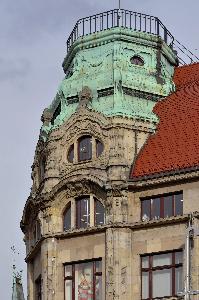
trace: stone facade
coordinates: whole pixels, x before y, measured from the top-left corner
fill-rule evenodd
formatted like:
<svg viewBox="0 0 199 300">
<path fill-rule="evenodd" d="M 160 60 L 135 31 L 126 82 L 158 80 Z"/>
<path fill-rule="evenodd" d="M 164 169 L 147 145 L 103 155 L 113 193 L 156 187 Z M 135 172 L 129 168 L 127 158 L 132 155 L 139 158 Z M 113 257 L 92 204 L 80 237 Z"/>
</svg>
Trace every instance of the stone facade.
<svg viewBox="0 0 199 300">
<path fill-rule="evenodd" d="M 149 34 L 116 28 L 109 31 L 89 35 L 76 41 L 67 56 L 63 64 L 65 72 L 70 72 L 62 82 L 57 95 L 51 106 L 45 110 L 42 116 L 43 124 L 36 150 L 32 171 L 33 187 L 25 206 L 21 224 L 24 233 L 27 252 L 26 260 L 28 267 L 28 300 L 37 300 L 42 295 L 42 300 L 73 300 L 77 299 L 116 300 L 144 299 L 141 294 L 141 259 L 143 255 L 179 250 L 183 250 L 184 283 L 186 276 L 186 242 L 187 228 L 190 218 L 197 228 L 199 220 L 199 184 L 197 171 L 187 174 L 176 174 L 136 180 L 130 179 L 130 174 L 137 156 L 151 134 L 155 132 L 158 119 L 152 110 L 155 103 L 175 90 L 175 86 L 172 77 L 177 60 L 176 55 L 160 38 Z M 64 264 L 94 261 L 100 258 L 102 262 L 102 293 L 100 297 L 74 298 L 67 297 L 64 285 Z M 179 191 L 183 191 L 183 215 L 172 216 L 143 221 L 141 217 L 141 199 L 166 194 L 171 194 Z M 95 210 L 91 200 L 90 211 L 90 225 L 85 228 L 77 228 L 77 199 L 82 196 L 87 196 L 97 200 L 103 205 L 105 212 L 105 223 L 100 225 L 95 224 Z M 199 237 L 194 233 L 191 251 L 191 289 L 199 290 Z M 92 147 L 91 159 L 79 161 L 79 140 L 85 136 L 90 136 Z M 135 54 L 141 56 L 145 63 L 144 67 L 130 65 L 130 58 Z M 63 221 L 65 209 L 70 205 L 70 229 L 64 230 Z M 96 152 L 96 141 L 100 141 L 104 147 L 99 157 Z M 72 144 L 74 153 L 71 163 L 68 155 Z M 199 296 L 191 296 L 198 300 Z M 174 299 L 173 295 L 168 299 Z"/>
</svg>

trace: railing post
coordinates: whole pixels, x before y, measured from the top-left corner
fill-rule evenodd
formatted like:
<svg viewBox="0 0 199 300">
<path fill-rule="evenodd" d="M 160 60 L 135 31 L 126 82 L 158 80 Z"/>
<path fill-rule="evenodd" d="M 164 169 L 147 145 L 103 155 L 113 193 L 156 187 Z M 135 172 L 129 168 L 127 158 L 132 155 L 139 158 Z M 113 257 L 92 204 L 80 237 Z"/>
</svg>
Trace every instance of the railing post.
<svg viewBox="0 0 199 300">
<path fill-rule="evenodd" d="M 156 29 L 158 37 L 160 34 L 160 27 L 159 29 L 160 23 L 158 18 L 156 18 Z"/>
<path fill-rule="evenodd" d="M 167 38 L 167 30 L 165 26 L 164 29 L 164 40 L 166 44 L 167 42 L 168 39 Z"/>
</svg>

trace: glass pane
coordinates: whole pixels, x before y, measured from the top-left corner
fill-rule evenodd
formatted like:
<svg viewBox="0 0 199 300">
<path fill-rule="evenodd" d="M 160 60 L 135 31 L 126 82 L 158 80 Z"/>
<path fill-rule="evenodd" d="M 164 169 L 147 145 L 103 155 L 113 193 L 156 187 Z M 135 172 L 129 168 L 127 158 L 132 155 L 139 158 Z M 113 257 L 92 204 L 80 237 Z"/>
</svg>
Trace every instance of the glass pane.
<svg viewBox="0 0 199 300">
<path fill-rule="evenodd" d="M 105 215 L 105 211 L 104 207 L 100 201 L 96 200 L 95 201 L 95 225 L 100 225 L 104 224 Z"/>
<path fill-rule="evenodd" d="M 96 276 L 95 285 L 95 300 L 102 300 L 102 276 Z M 94 298 L 89 298 L 87 299 L 91 300 Z"/>
<path fill-rule="evenodd" d="M 71 229 L 71 207 L 68 207 L 68 208 L 65 213 L 64 216 L 64 231 Z"/>
<path fill-rule="evenodd" d="M 65 277 L 72 276 L 72 265 L 66 265 L 65 268 Z"/>
<path fill-rule="evenodd" d="M 93 263 L 83 263 L 75 265 L 75 269 L 76 285 L 74 286 L 78 287 L 75 289 L 75 300 L 92 300 L 93 298 Z"/>
<path fill-rule="evenodd" d="M 78 143 L 78 147 L 79 161 L 90 160 L 92 157 L 92 138 L 89 136 L 85 136 L 87 137 L 84 137 L 80 139 L 79 139 Z"/>
<path fill-rule="evenodd" d="M 65 300 L 72 300 L 72 280 L 66 280 L 65 283 Z"/>
<path fill-rule="evenodd" d="M 151 218 L 154 219 L 159 219 L 160 217 L 160 198 L 154 198 L 156 199 L 151 199 Z"/>
<path fill-rule="evenodd" d="M 68 154 L 68 160 L 69 162 L 73 162 L 74 156 L 74 143 L 70 148 Z"/>
<path fill-rule="evenodd" d="M 183 263 L 183 252 L 176 252 L 175 255 L 175 264 L 178 264 Z"/>
<path fill-rule="evenodd" d="M 149 268 L 149 256 L 145 256 L 147 257 L 142 257 L 142 268 Z"/>
<path fill-rule="evenodd" d="M 96 270 L 94 271 L 98 272 L 102 272 L 102 261 L 97 261 L 96 260 L 95 265 Z"/>
<path fill-rule="evenodd" d="M 175 215 L 183 215 L 183 194 L 181 193 L 179 194 L 178 194 L 174 196 L 175 198 Z"/>
<path fill-rule="evenodd" d="M 150 298 L 149 297 L 149 273 L 147 272 L 142 272 L 142 299 Z"/>
<path fill-rule="evenodd" d="M 102 143 L 98 140 L 96 140 L 96 156 L 99 157 L 102 153 L 104 149 L 104 147 Z"/>
<path fill-rule="evenodd" d="M 164 217 L 171 217 L 173 214 L 173 200 L 172 202 L 173 196 L 169 195 L 171 196 L 168 196 L 164 197 Z"/>
<path fill-rule="evenodd" d="M 85 199 L 77 200 L 76 204 L 77 206 L 77 228 L 85 228 L 89 226 L 90 224 L 90 198 L 83 198 Z"/>
<path fill-rule="evenodd" d="M 145 221 L 150 220 L 150 211 L 151 199 L 147 200 L 145 200 L 141 201 L 142 209 L 142 221 Z"/>
<path fill-rule="evenodd" d="M 170 265 L 172 264 L 172 254 L 170 253 L 165 253 L 167 254 L 162 254 L 154 255 L 153 258 L 153 267 L 159 266 Z"/>
<path fill-rule="evenodd" d="M 153 271 L 152 275 L 153 285 L 152 283 L 153 291 L 153 298 L 157 297 L 170 296 L 172 295 L 172 270 L 170 269 L 168 270 L 161 270 Z"/>
<path fill-rule="evenodd" d="M 180 268 L 176 268 L 175 271 L 175 294 L 179 293 L 177 292 L 182 292 L 183 290 L 183 271 L 182 267 L 178 267 Z"/>
</svg>

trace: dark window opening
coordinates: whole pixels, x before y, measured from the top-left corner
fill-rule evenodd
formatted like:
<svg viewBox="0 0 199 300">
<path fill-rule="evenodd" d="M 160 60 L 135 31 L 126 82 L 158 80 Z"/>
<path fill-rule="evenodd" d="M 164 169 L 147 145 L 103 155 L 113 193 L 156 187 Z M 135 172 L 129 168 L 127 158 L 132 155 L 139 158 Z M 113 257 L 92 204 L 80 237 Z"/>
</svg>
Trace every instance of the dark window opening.
<svg viewBox="0 0 199 300">
<path fill-rule="evenodd" d="M 142 300 L 163 299 L 166 297 L 173 297 L 183 290 L 183 271 L 182 267 L 183 261 L 183 253 L 180 249 L 179 251 L 167 252 L 168 253 L 151 254 L 141 257 L 142 286 Z"/>
<path fill-rule="evenodd" d="M 70 202 L 66 209 L 64 213 L 64 231 L 66 231 L 70 229 L 71 229 L 71 204 Z"/>
<path fill-rule="evenodd" d="M 77 228 L 86 228 L 90 226 L 90 197 L 87 197 L 80 199 L 76 201 L 76 224 Z"/>
<path fill-rule="evenodd" d="M 168 217 L 182 215 L 183 213 L 183 195 L 182 191 L 177 193 L 169 194 L 165 195 L 161 195 L 159 196 L 141 200 L 141 217 L 143 221 L 152 220 L 156 220 L 160 218 L 166 218 Z"/>
<path fill-rule="evenodd" d="M 90 261 L 78 263 L 68 264 L 64 266 L 65 270 L 64 274 L 65 296 L 64 300 L 73 300 L 77 299 L 86 300 L 102 300 L 102 260 L 97 260 L 95 261 Z"/>
<path fill-rule="evenodd" d="M 46 168 L 46 161 L 45 157 L 43 157 L 40 162 L 40 180 L 43 180 L 45 176 Z"/>
<path fill-rule="evenodd" d="M 98 225 L 103 225 L 105 222 L 105 211 L 104 207 L 101 202 L 96 199 L 94 200 L 95 202 L 95 223 L 96 227 Z"/>
<path fill-rule="evenodd" d="M 130 60 L 132 64 L 142 66 L 144 65 L 144 60 L 138 56 L 133 56 Z"/>
<path fill-rule="evenodd" d="M 72 163 L 73 163 L 74 157 L 74 144 L 70 146 L 68 153 L 68 161 Z"/>
<path fill-rule="evenodd" d="M 39 239 L 40 241 L 41 235 L 42 237 L 41 232 L 41 225 L 39 221 L 37 220 L 35 224 L 33 232 L 34 242 L 35 244 Z"/>
<path fill-rule="evenodd" d="M 54 125 L 55 120 L 61 112 L 61 102 L 60 102 L 53 114 L 52 121 L 51 119 L 51 124 Z"/>
<path fill-rule="evenodd" d="M 35 290 L 36 300 L 42 300 L 42 287 L 41 276 L 39 276 L 37 280 L 35 282 Z"/>
<path fill-rule="evenodd" d="M 78 160 L 80 161 L 91 160 L 92 156 L 92 137 L 90 136 L 84 136 L 78 140 Z"/>
<path fill-rule="evenodd" d="M 99 157 L 102 153 L 104 149 L 104 147 L 102 143 L 98 140 L 96 140 L 96 157 Z"/>
</svg>

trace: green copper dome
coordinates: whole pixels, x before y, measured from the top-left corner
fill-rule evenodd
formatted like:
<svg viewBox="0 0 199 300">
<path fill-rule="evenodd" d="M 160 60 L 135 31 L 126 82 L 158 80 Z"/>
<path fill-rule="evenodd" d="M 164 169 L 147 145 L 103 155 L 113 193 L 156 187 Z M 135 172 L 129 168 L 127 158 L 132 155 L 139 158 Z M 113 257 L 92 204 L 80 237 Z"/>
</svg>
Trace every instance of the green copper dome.
<svg viewBox="0 0 199 300">
<path fill-rule="evenodd" d="M 157 18 L 122 10 L 120 11 L 115 10 L 104 14 L 83 19 L 78 21 L 68 40 L 68 53 L 63 63 L 63 67 L 66 75 L 59 87 L 58 92 L 53 102 L 48 109 L 45 110 L 43 116 L 44 124 L 41 131 L 46 133 L 60 125 L 74 114 L 81 105 L 81 92 L 86 90 L 89 95 L 87 103 L 84 105 L 89 109 L 101 113 L 109 117 L 118 116 L 145 120 L 153 122 L 158 122 L 157 117 L 152 111 L 155 103 L 175 90 L 174 84 L 172 80 L 174 68 L 178 63 L 176 53 L 172 49 L 172 36 Z M 99 27 L 103 19 L 107 19 L 107 15 L 112 21 L 112 26 L 107 27 L 107 21 L 105 28 Z M 90 20 L 90 31 L 86 32 L 86 26 L 89 28 L 87 21 Z M 164 38 L 161 37 L 160 28 L 164 31 Z M 78 34 L 83 25 L 85 32 Z M 129 25 L 131 16 L 131 24 L 134 20 L 134 27 Z M 117 11 L 116 20 L 114 15 L 110 13 Z M 126 13 L 126 26 L 123 26 L 125 21 L 125 11 Z M 141 29 L 142 22 L 144 22 L 144 30 Z M 170 45 L 167 44 L 170 38 Z"/>
</svg>

